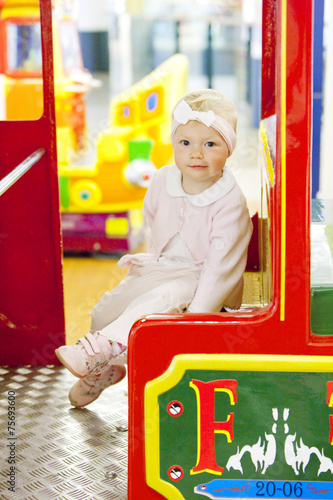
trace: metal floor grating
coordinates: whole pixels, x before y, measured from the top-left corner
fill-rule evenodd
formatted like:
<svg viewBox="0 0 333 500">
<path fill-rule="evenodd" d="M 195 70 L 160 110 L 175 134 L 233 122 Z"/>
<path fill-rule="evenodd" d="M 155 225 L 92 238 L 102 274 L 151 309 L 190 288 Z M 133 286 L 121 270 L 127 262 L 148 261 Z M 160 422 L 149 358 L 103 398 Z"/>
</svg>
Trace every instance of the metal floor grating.
<svg viewBox="0 0 333 500">
<path fill-rule="evenodd" d="M 0 367 L 0 437 L 1 441 L 0 470 L 0 500 L 125 500 L 127 496 L 127 428 L 128 401 L 127 394 L 127 378 L 116 385 L 105 390 L 97 400 L 84 409 L 76 409 L 71 406 L 68 399 L 68 391 L 77 380 L 63 367 L 50 366 L 44 367 L 35 367 L 26 366 L 17 368 Z M 8 422 L 8 391 L 15 391 L 15 442 L 9 434 Z M 8 461 L 10 454 L 8 443 L 15 443 L 15 475 L 15 492 L 9 491 L 7 482 L 10 469 Z"/>
</svg>

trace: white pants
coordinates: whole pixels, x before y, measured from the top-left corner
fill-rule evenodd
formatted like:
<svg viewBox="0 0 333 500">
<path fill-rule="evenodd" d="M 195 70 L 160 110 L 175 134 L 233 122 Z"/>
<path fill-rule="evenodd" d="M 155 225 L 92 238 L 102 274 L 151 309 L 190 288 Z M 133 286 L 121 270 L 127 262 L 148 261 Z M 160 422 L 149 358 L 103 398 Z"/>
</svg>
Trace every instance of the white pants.
<svg viewBox="0 0 333 500">
<path fill-rule="evenodd" d="M 201 271 L 200 267 L 172 267 L 155 264 L 149 264 L 144 266 L 134 266 L 129 272 L 124 280 L 113 290 L 104 294 L 90 314 L 92 318 L 91 325 L 91 333 L 98 331 L 109 339 L 127 346 L 129 333 L 132 326 L 141 316 L 157 313 L 174 313 L 183 312 L 191 302 L 196 290 Z"/>
</svg>

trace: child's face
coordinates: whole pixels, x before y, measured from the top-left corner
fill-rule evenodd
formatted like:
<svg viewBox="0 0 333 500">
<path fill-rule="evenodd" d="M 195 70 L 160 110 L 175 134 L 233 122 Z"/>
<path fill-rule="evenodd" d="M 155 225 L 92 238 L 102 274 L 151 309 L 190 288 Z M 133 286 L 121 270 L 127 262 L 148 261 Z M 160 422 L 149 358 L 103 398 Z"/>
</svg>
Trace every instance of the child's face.
<svg viewBox="0 0 333 500">
<path fill-rule="evenodd" d="M 175 162 L 178 168 L 182 172 L 183 184 L 183 189 L 189 194 L 194 194 L 199 193 L 211 186 L 221 177 L 221 173 L 228 157 L 228 148 L 226 143 L 218 131 L 211 127 L 208 127 L 202 123 L 197 121 L 192 120 L 183 125 L 179 125 L 175 132 L 173 139 L 173 146 Z"/>
</svg>

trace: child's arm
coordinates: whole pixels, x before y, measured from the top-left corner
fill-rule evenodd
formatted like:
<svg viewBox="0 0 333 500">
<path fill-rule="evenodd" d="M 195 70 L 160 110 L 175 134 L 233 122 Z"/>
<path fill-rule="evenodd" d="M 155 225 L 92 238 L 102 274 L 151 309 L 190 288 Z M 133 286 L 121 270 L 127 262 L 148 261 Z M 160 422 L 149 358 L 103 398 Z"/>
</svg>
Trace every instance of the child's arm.
<svg viewBox="0 0 333 500">
<path fill-rule="evenodd" d="M 214 219 L 211 235 L 209 255 L 203 267 L 195 295 L 188 309 L 189 312 L 217 312 L 221 310 L 224 305 L 229 305 L 226 301 L 230 294 L 238 288 L 238 302 L 241 301 L 242 282 L 247 260 L 247 250 L 252 232 L 252 225 L 247 206 L 241 202 L 235 206 L 231 204 L 225 207 L 221 211 L 217 213 Z M 235 307 L 241 307 L 239 302 Z"/>
</svg>

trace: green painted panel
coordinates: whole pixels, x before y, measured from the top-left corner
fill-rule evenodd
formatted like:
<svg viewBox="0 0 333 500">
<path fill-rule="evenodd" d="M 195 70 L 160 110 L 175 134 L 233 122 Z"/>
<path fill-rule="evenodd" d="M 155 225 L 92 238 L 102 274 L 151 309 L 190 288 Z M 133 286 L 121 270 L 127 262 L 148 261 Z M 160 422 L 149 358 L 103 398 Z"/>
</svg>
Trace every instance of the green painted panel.
<svg viewBox="0 0 333 500">
<path fill-rule="evenodd" d="M 222 494 L 221 480 L 230 480 L 235 490 L 238 480 L 252 481 L 259 497 L 290 498 L 333 498 L 333 486 L 329 496 L 309 496 L 302 487 L 310 481 L 333 482 L 333 448 L 329 441 L 330 431 L 330 415 L 333 411 L 327 404 L 327 382 L 333 379 L 333 373 L 276 372 L 258 371 L 223 371 L 194 369 L 185 371 L 181 380 L 172 388 L 158 396 L 160 423 L 160 478 L 177 488 L 186 500 L 197 499 L 202 495 L 218 499 Z M 200 430 L 197 393 L 190 384 L 194 380 L 208 382 L 216 380 L 237 380 L 237 400 L 233 406 L 227 392 L 215 391 L 214 423 L 225 422 L 230 414 L 234 412 L 233 429 L 234 439 L 228 443 L 226 434 L 214 432 L 214 449 L 209 452 L 214 454 L 217 465 L 225 470 L 220 476 L 210 472 L 190 473 L 197 463 L 199 444 L 203 454 L 206 441 L 200 442 Z M 215 493 L 198 492 L 198 486 L 220 479 Z M 206 418 L 211 410 L 207 405 L 202 414 Z M 272 495 L 273 487 L 276 494 Z"/>
</svg>

